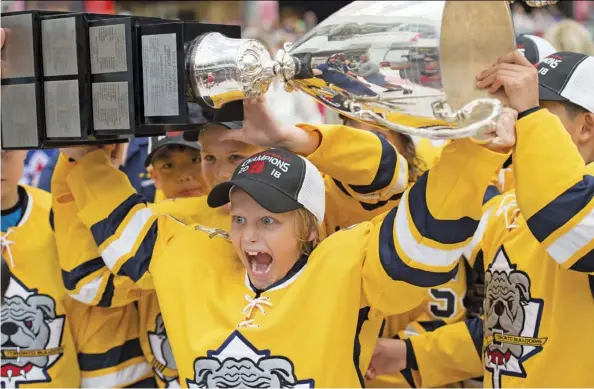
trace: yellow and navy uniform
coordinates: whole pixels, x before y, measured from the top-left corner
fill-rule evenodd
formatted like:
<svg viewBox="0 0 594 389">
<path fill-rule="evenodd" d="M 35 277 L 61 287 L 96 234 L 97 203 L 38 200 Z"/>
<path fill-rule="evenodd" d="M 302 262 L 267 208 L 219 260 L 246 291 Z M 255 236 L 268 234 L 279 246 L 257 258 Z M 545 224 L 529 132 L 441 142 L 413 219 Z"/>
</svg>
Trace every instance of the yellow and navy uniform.
<svg viewBox="0 0 594 389">
<path fill-rule="evenodd" d="M 594 164 L 586 165 L 559 119 L 543 108 L 517 121 L 517 138 L 513 167 L 516 190 L 496 198 L 483 217 L 472 244 L 470 258 L 483 256 L 485 276 L 485 298 L 483 319 L 474 319 L 474 325 L 464 326 L 460 323 L 445 327 L 432 334 L 431 351 L 412 342 L 421 375 L 440 369 L 446 364 L 464 366 L 457 369 L 468 376 L 476 375 L 481 361 L 484 374 L 484 386 L 491 387 L 587 387 L 594 385 L 594 379 L 590 372 L 593 360 L 589 350 L 580 351 L 583 344 L 592 344 L 591 324 L 594 320 L 594 283 L 592 279 L 594 272 L 594 231 L 591 226 L 594 204 Z M 566 356 L 571 349 L 580 362 Z M 563 323 L 571 319 L 571 331 Z M 455 350 L 449 357 L 444 350 Z M 437 368 L 436 355 L 442 358 Z"/>
<path fill-rule="evenodd" d="M 318 131 L 321 135 L 320 145 L 316 151 L 307 157 L 323 173 L 326 187 L 326 210 L 324 223 L 321 233 L 324 237 L 340 229 L 372 218 L 388 211 L 398 202 L 407 184 L 408 175 L 406 160 L 382 137 L 344 126 L 334 125 L 322 125 L 318 126 L 300 125 L 305 131 Z M 139 292 L 133 288 L 128 279 L 112 275 L 102 262 L 91 232 L 78 219 L 78 209 L 66 180 L 74 166 L 62 155 L 54 173 L 54 181 L 64 181 L 63 194 L 57 195 L 54 190 L 54 212 L 67 222 L 56 232 L 61 266 L 67 276 L 65 283 L 75 299 L 91 305 L 108 306 L 121 306 L 139 300 Z M 205 198 L 168 199 L 149 206 L 154 214 L 167 214 L 188 224 L 195 223 L 218 229 L 229 230 L 230 218 L 224 211 L 207 207 Z M 68 277 L 73 273 L 77 277 Z"/>
<path fill-rule="evenodd" d="M 483 254 L 481 248 L 480 231 L 484 231 L 486 220 L 482 218 L 474 238 L 463 255 L 463 260 L 460 264 L 460 272 L 464 267 L 467 287 L 463 302 L 463 308 L 465 315 L 457 316 L 455 320 L 451 320 L 446 323 L 442 321 L 429 321 L 422 323 L 415 322 L 413 328 L 413 334 L 418 336 L 407 336 L 407 332 L 398 334 L 400 338 L 407 338 L 407 369 L 403 371 L 400 381 L 395 381 L 399 374 L 390 375 L 385 381 L 400 387 L 408 385 L 412 387 L 477 387 L 482 387 L 480 381 L 483 374 L 483 368 L 481 360 L 482 328 L 483 322 L 481 317 L 483 300 L 484 274 Z M 491 209 L 502 197 L 498 195 L 489 199 L 483 206 L 484 213 Z M 475 281 L 480 285 L 472 285 Z M 464 284 L 456 284 L 459 288 Z M 456 281 L 452 280 L 447 285 Z"/>
<path fill-rule="evenodd" d="M 446 147 L 439 163 L 402 196 L 401 206 L 378 218 L 330 236 L 317 247 L 309 258 L 302 258 L 282 281 L 266 291 L 254 291 L 224 232 L 197 226 L 189 227 L 170 217 L 154 214 L 135 194 L 126 177 L 110 166 L 106 154 L 99 149 L 77 162 L 68 179 L 82 221 L 91 231 L 107 266 L 119 277 L 128 278 L 141 288 L 156 289 L 179 371 L 181 384 L 191 386 L 225 383 L 225 371 L 239 368 L 237 357 L 241 359 L 242 380 L 255 371 L 258 382 L 349 387 L 363 384 L 359 362 L 361 349 L 373 350 L 378 335 L 363 339 L 358 336 L 362 321 L 371 317 L 383 317 L 406 312 L 417 307 L 427 293 L 424 288 L 443 284 L 456 274 L 458 258 L 469 243 L 480 219 L 481 205 L 474 193 L 484 192 L 492 176 L 505 159 L 505 155 L 493 153 L 469 140 L 459 140 Z M 337 319 L 344 323 L 339 330 L 334 327 Z M 459 165 L 470 167 L 460 173 Z M 451 193 L 446 198 L 435 193 Z"/>
<path fill-rule="evenodd" d="M 381 337 L 403 339 L 409 339 L 424 333 L 433 331 L 448 324 L 463 321 L 466 317 L 466 309 L 464 305 L 464 300 L 467 288 L 465 263 L 461 261 L 458 266 L 458 272 L 454 279 L 445 284 L 429 289 L 422 304 L 416 309 L 414 315 L 409 314 L 392 316 L 387 318 L 381 332 Z M 372 381 L 367 381 L 367 387 L 380 388 L 409 387 L 418 387 L 419 380 L 418 373 L 415 369 L 409 368 L 398 373 L 379 376 Z M 452 380 L 445 383 L 454 384 L 456 380 Z"/>
<path fill-rule="evenodd" d="M 2 306 L 2 364 L 0 378 L 3 387 L 114 387 L 123 387 L 137 383 L 147 376 L 148 366 L 144 361 L 138 341 L 138 328 L 125 332 L 115 333 L 123 313 L 118 316 L 106 316 L 101 312 L 78 303 L 69 297 L 62 283 L 54 236 L 50 221 L 51 197 L 49 193 L 31 187 L 21 186 L 18 191 L 23 204 L 23 212 L 19 223 L 2 233 L 2 254 L 11 270 L 11 279 Z M 136 338 L 136 344 L 124 350 L 117 346 L 131 338 Z M 138 320 L 135 310 L 126 314 L 134 316 L 131 321 Z"/>
<path fill-rule="evenodd" d="M 387 318 L 380 331 L 382 337 L 405 339 L 409 339 L 413 336 L 436 330 L 444 326 L 456 328 L 467 328 L 461 326 L 466 325 L 473 329 L 482 322 L 475 318 L 480 312 L 482 304 L 482 297 L 477 295 L 477 288 L 482 291 L 483 279 L 483 263 L 481 258 L 480 263 L 469 262 L 464 258 L 459 264 L 457 276 L 445 284 L 428 291 L 426 301 L 416 310 L 417 314 L 398 315 Z M 412 366 L 401 372 L 377 377 L 374 381 L 367 381 L 367 387 L 442 387 L 446 385 L 450 387 L 460 387 L 459 381 L 482 376 L 482 371 L 479 364 L 478 372 L 474 369 L 475 375 L 468 376 L 466 372 L 472 371 L 473 363 L 462 365 L 463 373 L 457 373 L 457 367 L 452 365 L 451 360 L 446 360 L 442 370 L 434 369 L 427 369 L 422 382 L 413 358 Z M 487 189 L 483 197 L 483 203 L 487 204 L 495 196 L 499 195 L 501 191 L 513 188 L 513 177 L 510 173 L 504 175 L 501 168 L 496 178 L 507 177 L 508 181 L 494 179 Z M 439 158 L 443 146 L 435 147 L 428 139 L 420 139 L 417 145 L 417 153 L 427 164 L 429 168 L 434 165 Z M 417 339 L 415 343 L 419 348 L 424 347 L 428 349 L 427 353 L 435 364 L 432 347 L 422 342 L 431 342 L 435 337 L 430 334 Z M 466 323 L 454 326 L 450 325 L 467 319 Z M 475 383 L 468 381 L 461 385 L 465 387 Z M 476 362 L 474 355 L 471 355 L 471 361 Z M 469 366 L 471 370 L 463 370 Z M 409 342 L 408 347 L 412 346 Z"/>
<path fill-rule="evenodd" d="M 319 131 L 322 136 L 318 149 L 307 158 L 325 171 L 343 178 L 349 185 L 325 175 L 326 193 L 328 206 L 322 235 L 371 218 L 390 208 L 392 203 L 399 198 L 407 182 L 407 166 L 405 161 L 388 142 L 374 134 L 362 134 L 358 131 L 344 126 L 320 126 L 323 128 L 301 125 L 308 131 Z M 110 292 L 110 299 L 99 299 L 107 293 L 99 288 L 108 288 L 112 290 L 115 286 L 113 277 L 104 266 L 101 277 L 109 281 L 85 284 L 82 276 L 68 281 L 68 285 L 79 285 L 72 290 L 76 298 L 82 297 L 76 288 L 92 293 L 92 297 L 82 300 L 89 304 L 107 304 L 113 306 L 121 306 L 137 300 L 141 321 L 141 343 L 145 356 L 154 369 L 158 385 L 171 387 L 177 374 L 174 360 L 165 356 L 169 346 L 165 332 L 156 295 L 153 291 L 133 291 L 127 295 L 118 294 L 119 299 L 113 299 L 114 291 Z M 94 258 L 98 252 L 89 230 L 80 223 L 72 196 L 68 191 L 55 206 L 56 213 L 69 222 L 67 233 L 58 238 L 62 249 L 60 259 L 68 274 L 85 275 L 83 269 L 88 268 L 87 279 L 93 279 L 91 273 L 95 271 L 92 260 L 85 263 L 84 258 Z M 201 198 L 171 199 L 148 205 L 152 212 L 159 214 L 167 214 L 187 224 L 197 223 L 220 229 L 229 230 L 231 218 L 221 209 L 208 208 L 205 197 Z M 70 167 L 62 155 L 54 177 L 67 175 Z M 85 251 L 71 244 L 73 236 L 81 237 L 75 240 L 80 244 L 86 240 Z M 339 143 L 356 145 L 357 149 L 336 148 Z M 115 293 L 127 289 L 120 286 Z M 116 282 L 127 282 L 116 277 Z M 369 185 L 354 185 L 361 183 L 372 183 Z"/>
<path fill-rule="evenodd" d="M 467 271 L 466 267 L 462 262 L 458 268 L 458 272 L 454 278 L 445 284 L 428 290 L 425 301 L 414 311 L 401 315 L 387 317 L 380 330 L 380 337 L 406 339 L 415 335 L 434 330 L 444 325 L 457 322 L 464 319 L 466 315 L 466 309 L 463 301 L 466 293 L 467 285 L 466 275 Z M 417 372 L 410 369 L 401 372 L 388 375 L 378 376 L 375 380 L 366 382 L 366 387 L 416 387 L 415 383 Z M 430 168 L 437 163 L 444 145 L 436 146 L 428 139 L 419 139 L 416 145 L 417 156 Z M 377 327 L 377 323 L 372 324 Z"/>
</svg>

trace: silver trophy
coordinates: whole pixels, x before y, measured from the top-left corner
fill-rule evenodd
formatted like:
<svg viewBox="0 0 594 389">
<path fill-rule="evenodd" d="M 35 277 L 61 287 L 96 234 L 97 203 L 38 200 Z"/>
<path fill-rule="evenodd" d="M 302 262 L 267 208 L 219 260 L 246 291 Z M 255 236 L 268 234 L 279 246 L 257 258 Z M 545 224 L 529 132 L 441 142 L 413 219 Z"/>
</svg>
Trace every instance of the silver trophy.
<svg viewBox="0 0 594 389">
<path fill-rule="evenodd" d="M 264 95 L 273 79 L 280 78 L 287 91 L 299 89 L 346 116 L 378 127 L 412 135 L 436 139 L 479 137 L 483 131 L 493 126 L 507 100 L 502 92 L 492 95 L 476 87 L 476 75 L 493 64 L 500 55 L 515 49 L 515 36 L 508 1 L 355 1 L 322 22 L 294 44 L 286 44 L 273 60 L 263 44 L 251 39 L 230 39 L 218 33 L 208 33 L 193 41 L 187 51 L 187 76 L 194 96 L 213 108 L 220 108 L 230 101 L 253 98 Z M 528 1 L 531 6 L 544 6 L 557 1 Z"/>
</svg>

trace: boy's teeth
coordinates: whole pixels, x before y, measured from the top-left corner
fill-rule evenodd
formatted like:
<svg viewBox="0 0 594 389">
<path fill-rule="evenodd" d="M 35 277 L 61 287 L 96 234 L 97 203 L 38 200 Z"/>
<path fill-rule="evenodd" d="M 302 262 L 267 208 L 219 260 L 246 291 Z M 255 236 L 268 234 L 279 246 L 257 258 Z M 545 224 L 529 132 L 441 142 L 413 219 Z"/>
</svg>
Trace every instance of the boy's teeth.
<svg viewBox="0 0 594 389">
<path fill-rule="evenodd" d="M 259 253 L 256 251 L 248 251 L 247 254 L 253 256 L 257 255 Z"/>
</svg>

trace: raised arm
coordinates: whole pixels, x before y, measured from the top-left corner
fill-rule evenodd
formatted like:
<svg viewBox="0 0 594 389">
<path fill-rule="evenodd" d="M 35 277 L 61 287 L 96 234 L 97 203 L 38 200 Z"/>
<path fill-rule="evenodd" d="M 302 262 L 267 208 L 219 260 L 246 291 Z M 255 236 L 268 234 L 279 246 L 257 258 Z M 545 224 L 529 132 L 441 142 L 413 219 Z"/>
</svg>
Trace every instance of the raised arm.
<svg viewBox="0 0 594 389">
<path fill-rule="evenodd" d="M 185 227 L 182 223 L 169 216 L 160 216 L 152 211 L 141 196 L 136 193 L 125 174 L 111 166 L 108 153 L 102 148 L 79 156 L 68 177 L 67 181 L 78 210 L 78 219 L 90 230 L 103 262 L 115 277 L 116 288 L 131 281 L 142 289 L 153 289 L 153 284 L 149 269 L 152 261 L 158 260 L 159 255 L 154 255 L 161 246 L 160 241 L 165 242 L 176 231 Z"/>
<path fill-rule="evenodd" d="M 375 134 L 340 125 L 312 125 L 302 124 L 288 128 L 284 128 L 275 123 L 264 104 L 250 102 L 246 102 L 244 128 L 240 130 L 229 131 L 224 138 L 236 140 L 264 147 L 281 147 L 308 158 L 325 176 L 327 205 L 326 226 L 328 232 L 370 219 L 386 211 L 396 205 L 408 183 L 408 170 L 406 161 L 389 142 Z"/>
<path fill-rule="evenodd" d="M 539 81 L 550 94 L 556 94 L 546 86 L 554 75 L 567 84 L 573 76 L 566 74 L 563 66 L 549 66 L 543 61 L 538 70 L 517 50 L 499 58 L 496 65 L 478 75 L 478 86 L 494 92 L 501 88 L 505 90 L 510 106 L 520 112 L 520 119 L 517 124 L 517 142 L 513 155 L 513 167 L 518 205 L 532 233 L 557 263 L 565 269 L 594 274 L 594 166 L 587 166 L 560 119 L 546 110 L 540 108 L 539 93 Z M 594 128 L 594 114 L 586 113 L 582 131 L 592 132 Z M 575 61 L 575 57 L 568 56 L 564 62 Z M 569 67 L 577 69 L 581 61 Z M 592 57 L 587 57 L 582 62 L 591 61 Z M 589 77 L 593 77 L 590 73 L 584 72 Z"/>
<path fill-rule="evenodd" d="M 483 196 L 490 182 L 491 178 L 506 158 L 505 154 L 494 152 L 469 140 L 457 140 L 446 146 L 438 163 L 426 173 L 404 194 L 400 206 L 389 212 L 383 221 L 379 235 L 381 264 L 389 275 L 394 279 L 406 278 L 409 282 L 426 287 L 432 287 L 444 284 L 455 276 L 459 258 L 470 247 L 481 218 Z"/>
<path fill-rule="evenodd" d="M 513 154 L 514 162 L 513 166 L 518 206 L 527 220 L 527 224 L 533 234 L 557 263 L 565 269 L 594 274 L 594 164 L 587 166 L 558 117 L 542 109 L 526 116 L 518 121 L 517 132 L 518 141 Z"/>
<path fill-rule="evenodd" d="M 68 160 L 65 154 L 60 154 L 52 179 L 52 218 L 63 281 L 70 296 L 75 300 L 88 305 L 94 305 L 102 307 L 110 307 L 125 306 L 138 299 L 139 292 L 132 281 L 118 278 L 105 266 L 91 232 L 78 217 L 78 209 L 67 181 L 68 176 L 76 165 Z"/>
</svg>

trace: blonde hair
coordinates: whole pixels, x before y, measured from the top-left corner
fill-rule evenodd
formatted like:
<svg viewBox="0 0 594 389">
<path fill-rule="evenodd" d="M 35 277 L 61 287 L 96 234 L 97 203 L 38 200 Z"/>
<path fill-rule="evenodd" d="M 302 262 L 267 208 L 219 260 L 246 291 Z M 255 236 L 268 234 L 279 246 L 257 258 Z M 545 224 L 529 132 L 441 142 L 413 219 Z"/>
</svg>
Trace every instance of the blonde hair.
<svg viewBox="0 0 594 389">
<path fill-rule="evenodd" d="M 321 232 L 320 227 L 314 215 L 310 212 L 303 208 L 297 210 L 296 224 L 297 238 L 301 243 L 300 252 L 305 255 L 309 255 L 320 242 L 320 234 Z M 315 232 L 316 237 L 312 240 L 309 239 L 312 232 Z"/>
<path fill-rule="evenodd" d="M 568 51 L 594 56 L 594 41 L 589 31 L 586 27 L 575 21 L 570 19 L 566 19 L 551 27 L 545 32 L 544 37 L 549 42 L 559 51 Z"/>
</svg>

